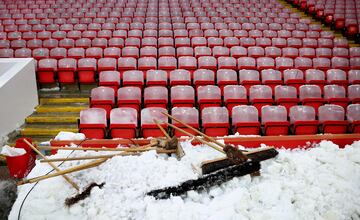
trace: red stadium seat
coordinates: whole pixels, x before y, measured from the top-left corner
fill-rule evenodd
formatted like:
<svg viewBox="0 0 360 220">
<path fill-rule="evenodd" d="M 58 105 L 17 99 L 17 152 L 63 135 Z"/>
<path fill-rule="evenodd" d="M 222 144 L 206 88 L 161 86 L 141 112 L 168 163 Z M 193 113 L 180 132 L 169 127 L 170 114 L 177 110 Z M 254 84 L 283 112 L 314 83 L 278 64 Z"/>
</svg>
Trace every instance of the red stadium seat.
<svg viewBox="0 0 360 220">
<path fill-rule="evenodd" d="M 360 104 L 351 104 L 347 106 L 347 119 L 351 126 L 349 128 L 350 132 L 353 133 L 360 133 Z"/>
<path fill-rule="evenodd" d="M 349 102 L 349 100 L 350 99 L 346 98 L 346 91 L 344 87 L 337 85 L 326 85 L 324 88 L 324 97 L 325 101 L 329 104 L 335 104 L 340 106 L 342 106 L 345 110 Z"/>
<path fill-rule="evenodd" d="M 106 116 L 106 112 L 104 109 L 100 108 L 89 108 L 91 109 L 86 109 L 81 111 L 80 113 L 80 117 L 79 132 L 83 133 L 86 137 L 86 138 L 95 139 L 101 139 L 105 138 L 106 134 L 107 120 Z"/>
<path fill-rule="evenodd" d="M 324 100 L 322 97 L 322 93 L 320 87 L 316 85 L 302 85 L 304 86 L 300 86 L 299 95 L 300 101 L 301 101 L 303 105 L 312 106 L 315 110 L 317 113 L 317 109 L 326 102 Z"/>
<path fill-rule="evenodd" d="M 262 123 L 264 126 L 264 134 L 268 136 L 281 135 L 287 135 L 289 131 L 289 128 L 290 124 L 287 120 L 287 112 L 285 107 L 283 106 L 263 106 L 261 110 L 262 111 L 261 115 L 261 119 Z"/>
<path fill-rule="evenodd" d="M 120 107 L 127 107 L 136 109 L 139 113 L 140 109 L 141 103 L 141 90 L 139 87 L 135 87 L 127 86 L 128 87 L 123 87 L 118 89 L 117 94 L 117 102 L 118 100 L 117 106 Z"/>
<path fill-rule="evenodd" d="M 172 86 L 171 89 L 171 103 L 173 107 L 193 107 L 195 104 L 195 92 L 193 87 L 184 85 L 181 85 L 177 86 Z"/>
<path fill-rule="evenodd" d="M 199 104 L 199 108 L 200 112 L 206 107 L 213 107 L 220 106 L 221 104 L 221 91 L 219 87 L 212 85 L 208 85 L 204 86 L 199 86 L 197 89 L 197 99 Z"/>
<path fill-rule="evenodd" d="M 274 93 L 275 86 L 280 85 L 282 85 L 282 75 L 280 71 L 271 69 L 265 69 L 267 70 L 262 70 L 261 73 L 262 84 L 269 85 Z"/>
<path fill-rule="evenodd" d="M 38 81 L 40 84 L 55 83 L 55 78 L 57 70 L 57 60 L 53 59 L 43 59 L 38 62 L 38 72 L 37 70 Z"/>
<path fill-rule="evenodd" d="M 215 75 L 214 71 L 206 69 L 196 69 L 198 70 L 194 71 L 193 76 L 194 84 L 196 89 L 199 87 L 197 86 L 206 85 L 214 85 L 215 83 Z"/>
<path fill-rule="evenodd" d="M 117 92 L 120 85 L 120 73 L 117 71 L 101 71 L 99 74 L 99 86 L 101 86 L 108 87 L 113 89 L 115 93 L 116 96 L 117 94 Z"/>
<path fill-rule="evenodd" d="M 227 108 L 230 115 L 231 115 L 233 107 L 237 106 L 238 105 L 245 105 L 248 103 L 247 98 L 247 92 L 245 87 L 240 85 L 226 85 L 224 88 L 223 93 L 224 99 L 224 103 Z"/>
<path fill-rule="evenodd" d="M 203 129 L 205 134 L 216 137 L 217 136 L 223 136 L 228 135 L 229 127 L 229 115 L 227 109 L 224 107 L 206 107 L 202 109 L 201 116 Z"/>
<path fill-rule="evenodd" d="M 295 87 L 289 86 L 283 86 L 279 85 L 275 87 L 275 102 L 279 105 L 286 107 L 286 109 L 289 113 L 290 108 L 298 104 L 299 100 L 297 97 L 297 91 Z"/>
<path fill-rule="evenodd" d="M 234 129 L 234 133 L 238 133 L 241 135 L 259 135 L 260 133 L 260 124 L 258 115 L 258 111 L 254 106 L 241 105 L 233 107 L 232 112 L 232 122 Z"/>
<path fill-rule="evenodd" d="M 140 88 L 141 89 L 143 88 L 144 84 L 144 75 L 142 71 L 136 70 L 130 70 L 122 73 L 123 86 L 135 86 Z"/>
<path fill-rule="evenodd" d="M 168 111 L 164 108 L 155 107 L 151 107 L 149 108 L 145 108 L 141 110 L 141 123 L 142 135 L 144 138 L 153 137 L 163 137 L 164 135 L 160 129 L 159 129 L 154 121 L 154 119 L 158 120 L 161 126 L 166 130 L 167 130 L 168 126 L 164 123 L 168 121 L 168 120 L 166 116 L 162 114 L 162 112 L 166 112 Z"/>
<path fill-rule="evenodd" d="M 135 138 L 136 136 L 136 130 L 138 121 L 137 118 L 138 114 L 136 109 L 124 107 L 122 108 L 116 108 L 111 110 L 110 115 L 110 134 L 112 138 L 128 138 L 126 139 Z"/>
<path fill-rule="evenodd" d="M 146 85 L 149 86 L 167 86 L 167 78 L 168 80 L 167 72 L 162 70 L 148 70 L 146 73 Z"/>
<path fill-rule="evenodd" d="M 191 85 L 191 73 L 187 70 L 181 69 L 178 69 L 171 71 L 169 75 L 170 81 L 170 86 L 181 85 Z"/>
<path fill-rule="evenodd" d="M 107 118 L 109 118 L 111 109 L 114 107 L 115 101 L 115 93 L 113 89 L 112 88 L 100 86 L 91 90 L 90 99 L 90 107 L 93 108 L 101 108 L 105 110 L 106 110 L 107 116 Z"/>
<path fill-rule="evenodd" d="M 272 88 L 266 85 L 254 85 L 250 87 L 249 92 L 249 101 L 252 105 L 256 107 L 259 113 L 260 117 L 261 117 L 261 108 L 264 106 L 268 105 L 272 105 L 273 104 L 272 93 Z"/>
<path fill-rule="evenodd" d="M 347 132 L 347 128 L 349 124 L 348 121 L 345 121 L 345 111 L 341 106 L 329 104 L 330 105 L 324 105 L 319 107 L 318 111 L 319 117 L 319 121 L 321 125 L 321 131 L 324 133 L 339 134 L 343 134 Z"/>
<path fill-rule="evenodd" d="M 318 133 L 318 124 L 319 124 L 317 120 L 315 120 L 316 116 L 315 110 L 313 107 L 309 106 L 303 106 L 297 105 L 299 106 L 294 106 L 290 108 L 289 116 L 292 130 L 294 135 L 313 135 Z"/>
<path fill-rule="evenodd" d="M 149 87 L 146 87 L 144 90 L 144 105 L 146 108 L 149 107 L 154 107 L 167 108 L 168 100 L 168 91 L 166 87 L 158 86 L 153 86 Z"/>
<path fill-rule="evenodd" d="M 94 83 L 95 81 L 95 73 L 97 69 L 97 66 L 96 59 L 92 58 L 83 58 L 78 60 L 78 75 L 79 83 L 82 84 Z"/>
<path fill-rule="evenodd" d="M 187 124 L 188 124 L 194 128 L 199 129 L 199 113 L 197 109 L 196 108 L 188 107 L 173 107 L 171 111 L 172 116 L 182 121 Z M 190 129 L 177 122 L 173 121 L 172 123 L 176 126 L 194 135 L 197 135 L 197 133 Z M 174 134 L 176 137 L 187 136 L 189 136 L 177 130 L 174 130 Z"/>
<path fill-rule="evenodd" d="M 76 59 L 70 58 L 63 58 L 58 61 L 58 82 L 63 84 L 68 83 L 75 83 L 75 78 L 77 70 L 77 63 Z"/>
</svg>

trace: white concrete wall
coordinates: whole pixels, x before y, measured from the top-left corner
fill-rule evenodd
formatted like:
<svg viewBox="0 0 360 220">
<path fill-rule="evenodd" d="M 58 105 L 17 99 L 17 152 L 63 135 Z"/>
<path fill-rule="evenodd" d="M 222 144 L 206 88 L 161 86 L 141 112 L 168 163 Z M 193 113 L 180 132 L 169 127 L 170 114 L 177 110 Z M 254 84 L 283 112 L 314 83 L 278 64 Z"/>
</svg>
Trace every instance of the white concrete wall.
<svg viewBox="0 0 360 220">
<path fill-rule="evenodd" d="M 0 139 L 20 126 L 24 123 L 25 118 L 33 112 L 35 107 L 38 105 L 38 97 L 36 80 L 35 69 L 35 64 L 33 58 L 21 58 L 17 59 L 0 59 Z"/>
</svg>

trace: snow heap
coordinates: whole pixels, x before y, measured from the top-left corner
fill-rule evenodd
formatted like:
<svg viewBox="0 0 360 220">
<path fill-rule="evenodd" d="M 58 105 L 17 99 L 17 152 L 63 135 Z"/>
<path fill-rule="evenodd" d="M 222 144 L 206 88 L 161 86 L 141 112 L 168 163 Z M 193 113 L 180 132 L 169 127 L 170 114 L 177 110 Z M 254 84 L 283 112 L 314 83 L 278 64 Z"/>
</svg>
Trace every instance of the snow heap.
<svg viewBox="0 0 360 220">
<path fill-rule="evenodd" d="M 261 176 L 255 177 L 247 176 L 235 178 L 228 182 L 201 193 L 191 191 L 182 197 L 173 197 L 167 200 L 156 200 L 152 197 L 145 196 L 146 192 L 163 187 L 176 185 L 184 181 L 197 178 L 197 174 L 192 170 L 192 165 L 198 165 L 203 161 L 221 156 L 221 154 L 207 147 L 194 147 L 188 142 L 182 143 L 186 156 L 180 161 L 165 155 L 158 155 L 153 151 L 144 153 L 140 156 L 115 157 L 96 168 L 71 174 L 71 178 L 83 188 L 92 182 L 106 183 L 102 189 L 94 188 L 90 197 L 76 204 L 70 208 L 64 207 L 64 200 L 68 197 L 73 196 L 76 192 L 61 176 L 40 182 L 29 195 L 22 208 L 21 219 L 138 219 L 217 219 L 262 219 L 266 220 L 273 219 L 295 220 L 300 219 L 360 219 L 360 140 L 342 150 L 331 142 L 324 141 L 314 148 L 306 150 L 279 150 L 279 155 L 274 159 L 262 162 Z M 18 188 L 19 194 L 8 219 L 17 219 L 20 205 L 32 185 L 28 184 Z M 38 163 L 28 177 L 33 177 L 47 173 L 51 168 L 46 164 Z M 80 164 L 79 162 L 73 161 L 62 164 L 61 169 Z M 95 154 L 93 152 L 74 152 L 71 157 Z M 51 158 L 68 156 L 69 152 L 60 151 Z"/>
<path fill-rule="evenodd" d="M 61 131 L 57 135 L 54 139 L 54 140 L 59 141 L 65 140 L 69 141 L 74 140 L 74 141 L 78 140 L 80 141 L 85 139 L 86 138 L 84 134 L 82 133 L 77 133 Z"/>
</svg>

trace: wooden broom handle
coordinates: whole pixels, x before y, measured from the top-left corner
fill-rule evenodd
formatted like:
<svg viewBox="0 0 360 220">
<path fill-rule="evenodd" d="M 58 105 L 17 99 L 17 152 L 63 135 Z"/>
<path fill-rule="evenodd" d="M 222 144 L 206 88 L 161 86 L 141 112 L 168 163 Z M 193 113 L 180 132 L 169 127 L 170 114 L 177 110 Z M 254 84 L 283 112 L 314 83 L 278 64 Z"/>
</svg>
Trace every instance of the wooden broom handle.
<svg viewBox="0 0 360 220">
<path fill-rule="evenodd" d="M 44 146 L 42 147 L 38 147 L 39 149 L 46 150 L 80 150 L 87 151 L 85 150 L 96 151 L 114 151 L 133 152 L 139 152 L 151 150 L 153 149 L 150 147 L 156 145 L 156 143 L 151 143 L 141 147 L 127 148 L 104 148 L 86 147 L 48 147 Z"/>
<path fill-rule="evenodd" d="M 25 139 L 23 141 L 33 150 L 44 159 L 47 159 L 47 157 L 43 154 L 35 147 L 29 142 Z M 65 180 L 70 184 L 78 191 L 80 190 L 80 187 L 73 181 L 67 176 L 66 175 L 62 175 Z M 54 163 L 48 162 L 48 163 L 51 167 L 57 171 L 57 173 L 61 172 L 61 171 Z"/>
<path fill-rule="evenodd" d="M 172 124 L 170 124 L 166 122 L 167 125 L 177 130 L 190 136 L 191 137 L 192 137 L 198 141 L 209 146 L 214 149 L 222 153 L 225 153 L 222 148 L 218 146 L 211 142 L 208 142 L 203 139 L 196 136 L 178 127 Z"/>
<path fill-rule="evenodd" d="M 196 129 L 184 122 L 180 120 L 165 112 L 162 112 L 162 114 L 166 115 L 166 116 L 175 121 L 190 129 L 195 132 L 204 137 L 210 141 L 218 145 L 223 148 L 225 147 L 225 144 L 221 143 L 212 137 L 209 136 Z"/>
<path fill-rule="evenodd" d="M 50 174 L 37 177 L 31 179 L 27 179 L 17 182 L 17 185 L 21 185 L 29 183 L 39 182 L 39 181 L 62 175 L 78 171 L 94 167 L 99 165 L 108 160 L 108 158 L 104 158 L 102 159 L 101 159 L 84 164 L 66 169 L 55 173 Z"/>
<path fill-rule="evenodd" d="M 171 138 L 167 132 L 165 130 L 160 124 L 158 120 L 154 118 L 153 120 L 154 122 L 157 126 L 162 132 L 169 141 Z"/>
</svg>

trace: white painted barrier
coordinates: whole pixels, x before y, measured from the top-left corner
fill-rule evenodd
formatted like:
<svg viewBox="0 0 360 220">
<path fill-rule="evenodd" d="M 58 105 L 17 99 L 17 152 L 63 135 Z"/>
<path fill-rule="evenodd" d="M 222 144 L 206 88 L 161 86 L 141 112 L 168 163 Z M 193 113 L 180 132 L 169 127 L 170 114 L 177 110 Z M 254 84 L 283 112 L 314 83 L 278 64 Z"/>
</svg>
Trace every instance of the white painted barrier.
<svg viewBox="0 0 360 220">
<path fill-rule="evenodd" d="M 36 80 L 34 59 L 30 58 L 12 58 L 10 59 L 0 59 L 0 139 L 20 126 L 24 123 L 25 118 L 33 112 L 35 107 L 38 105 L 38 97 Z"/>
</svg>

